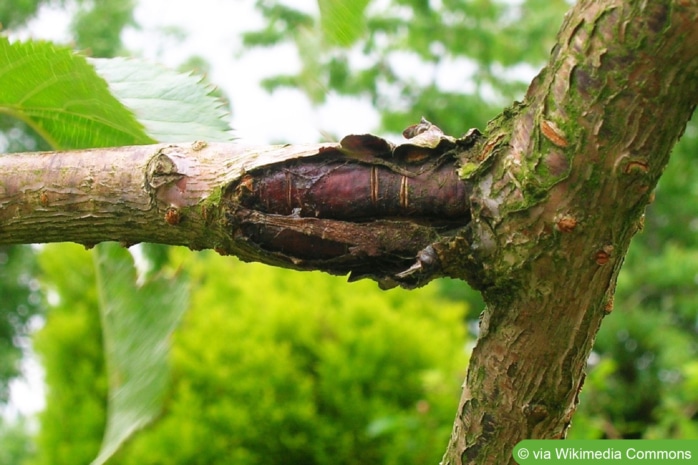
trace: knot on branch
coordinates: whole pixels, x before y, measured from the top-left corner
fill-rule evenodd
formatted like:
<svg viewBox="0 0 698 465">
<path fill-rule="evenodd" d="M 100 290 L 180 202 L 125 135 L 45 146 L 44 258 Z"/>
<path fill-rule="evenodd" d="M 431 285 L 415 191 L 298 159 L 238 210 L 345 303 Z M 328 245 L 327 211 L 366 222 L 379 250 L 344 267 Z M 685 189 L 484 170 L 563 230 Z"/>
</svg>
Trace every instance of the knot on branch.
<svg viewBox="0 0 698 465">
<path fill-rule="evenodd" d="M 184 206 L 185 203 L 182 198 L 182 194 L 186 187 L 187 181 L 187 175 L 180 172 L 175 159 L 179 155 L 182 149 L 177 146 L 173 145 L 160 148 L 154 156 L 149 161 L 146 170 L 145 189 L 150 193 L 152 206 L 159 209 L 178 208 Z M 168 223 L 172 224 L 169 220 Z"/>
</svg>

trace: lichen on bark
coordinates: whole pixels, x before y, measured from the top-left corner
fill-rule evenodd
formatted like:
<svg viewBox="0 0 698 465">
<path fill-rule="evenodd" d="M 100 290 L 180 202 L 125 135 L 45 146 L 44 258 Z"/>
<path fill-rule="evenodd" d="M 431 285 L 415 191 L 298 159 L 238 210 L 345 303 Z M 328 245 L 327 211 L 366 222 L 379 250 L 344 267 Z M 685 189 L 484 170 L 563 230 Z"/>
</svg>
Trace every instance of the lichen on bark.
<svg viewBox="0 0 698 465">
<path fill-rule="evenodd" d="M 623 258 L 670 152 L 698 102 L 698 33 L 695 25 L 698 9 L 694 1 L 623 2 L 581 1 L 567 14 L 548 65 L 531 84 L 524 101 L 493 121 L 477 148 L 487 152 L 488 167 L 472 169 L 467 178 L 472 182 L 471 208 L 472 220 L 466 241 L 470 248 L 462 253 L 478 266 L 476 284 L 482 290 L 487 306 L 482 316 L 480 337 L 473 352 L 451 442 L 443 463 L 514 463 L 510 450 L 522 438 L 563 438 L 571 421 L 583 383 L 586 361 L 602 319 L 612 311 L 613 291 Z"/>
</svg>

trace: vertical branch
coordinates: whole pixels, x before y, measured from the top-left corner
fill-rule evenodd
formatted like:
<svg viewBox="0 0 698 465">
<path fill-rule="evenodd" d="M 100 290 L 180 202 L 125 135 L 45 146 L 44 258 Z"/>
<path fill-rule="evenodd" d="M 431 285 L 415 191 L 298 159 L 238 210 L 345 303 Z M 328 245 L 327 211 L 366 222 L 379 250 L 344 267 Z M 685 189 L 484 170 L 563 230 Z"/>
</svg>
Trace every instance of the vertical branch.
<svg viewBox="0 0 698 465">
<path fill-rule="evenodd" d="M 698 102 L 698 30 L 695 26 L 698 8 L 694 2 L 680 1 L 633 2 L 609 1 L 581 1 L 566 17 L 548 66 L 532 83 L 524 103 L 508 111 L 490 125 L 480 149 L 490 166 L 468 177 L 473 184 L 470 254 L 480 267 L 478 281 L 488 306 L 482 317 L 480 338 L 472 355 L 465 386 L 444 463 L 514 463 L 510 453 L 516 443 L 525 438 L 564 438 L 577 404 L 586 362 L 602 319 L 612 311 L 615 282 L 630 240 L 640 225 L 643 210 L 676 142 Z"/>
</svg>

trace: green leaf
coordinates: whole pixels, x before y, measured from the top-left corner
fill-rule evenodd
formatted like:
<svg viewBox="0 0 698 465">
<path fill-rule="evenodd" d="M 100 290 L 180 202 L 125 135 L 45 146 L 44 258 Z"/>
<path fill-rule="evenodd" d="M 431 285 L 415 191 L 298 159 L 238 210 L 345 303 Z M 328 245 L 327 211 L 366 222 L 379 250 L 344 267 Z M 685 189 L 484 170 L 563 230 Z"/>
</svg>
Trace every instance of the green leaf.
<svg viewBox="0 0 698 465">
<path fill-rule="evenodd" d="M 227 114 L 221 101 L 211 95 L 212 88 L 201 83 L 202 77 L 179 73 L 145 61 L 133 59 L 117 58 L 113 59 L 91 59 L 98 73 L 108 81 L 109 87 L 116 97 L 135 113 L 139 121 L 144 124 L 149 135 L 162 142 L 190 142 L 197 139 L 204 139 L 208 141 L 228 141 L 233 139 L 229 125 L 225 122 Z"/>
<path fill-rule="evenodd" d="M 370 0 L 318 0 L 318 4 L 320 12 L 320 22 L 323 33 L 326 39 L 329 43 L 343 47 L 348 47 L 358 40 L 361 35 L 366 29 L 366 21 L 364 16 L 364 12 Z"/>
<path fill-rule="evenodd" d="M 68 47 L 60 47 L 47 42 L 32 41 L 11 43 L 6 37 L 0 37 L 0 111 L 26 122 L 52 146 L 57 149 L 98 147 L 146 144 L 154 142 L 145 132 L 133 115 L 110 92 L 106 84 L 84 58 L 74 53 Z"/>
<path fill-rule="evenodd" d="M 171 278 L 159 276 L 139 285 L 132 257 L 126 249 L 114 243 L 102 243 L 97 246 L 94 253 L 109 386 L 108 415 L 106 429 L 100 453 L 91 464 L 98 465 L 105 463 L 133 433 L 153 420 L 161 411 L 169 377 L 168 357 L 170 336 L 188 305 L 188 290 L 187 281 L 181 273 Z"/>
</svg>

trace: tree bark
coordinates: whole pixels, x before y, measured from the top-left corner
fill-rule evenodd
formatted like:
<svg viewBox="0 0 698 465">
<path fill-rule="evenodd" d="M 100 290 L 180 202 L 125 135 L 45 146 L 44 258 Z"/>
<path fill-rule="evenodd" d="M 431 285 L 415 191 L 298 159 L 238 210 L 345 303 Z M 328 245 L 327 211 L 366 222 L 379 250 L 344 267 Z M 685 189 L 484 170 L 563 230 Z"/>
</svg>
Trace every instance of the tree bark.
<svg viewBox="0 0 698 465">
<path fill-rule="evenodd" d="M 616 279 L 631 238 L 642 226 L 642 215 L 674 144 L 682 133 L 698 101 L 698 6 L 691 0 L 639 2 L 609 1 L 580 1 L 566 17 L 548 65 L 531 84 L 524 102 L 512 108 L 490 124 L 480 145 L 480 158 L 486 160 L 472 176 L 471 228 L 467 236 L 473 262 L 481 265 L 472 281 L 482 290 L 487 307 L 482 317 L 477 345 L 473 352 L 449 447 L 444 457 L 443 464 L 491 464 L 514 463 L 511 453 L 515 443 L 528 438 L 565 438 L 584 380 L 584 368 L 602 319 L 611 313 Z"/>
<path fill-rule="evenodd" d="M 630 240 L 642 224 L 642 215 L 673 146 L 698 103 L 698 7 L 694 0 L 638 2 L 582 0 L 565 18 L 549 63 L 531 85 L 523 103 L 513 105 L 490 123 L 483 137 L 471 133 L 460 139 L 449 138 L 425 121 L 405 133 L 411 142 L 395 147 L 374 136 L 350 136 L 338 144 L 259 148 L 212 144 L 166 145 L 0 157 L 0 244 L 73 240 L 88 245 L 110 239 L 130 243 L 146 241 L 215 249 L 222 253 L 296 269 L 316 269 L 376 279 L 383 286 L 417 287 L 440 275 L 465 279 L 482 292 L 487 304 L 444 463 L 514 463 L 511 452 L 515 444 L 525 438 L 564 438 L 583 384 L 585 364 L 602 319 L 612 311 L 614 285 Z"/>
<path fill-rule="evenodd" d="M 72 241 L 90 246 L 103 241 L 119 241 L 127 245 L 145 241 L 188 246 L 194 249 L 221 247 L 226 233 L 206 217 L 206 201 L 212 204 L 222 188 L 241 176 L 247 170 L 289 157 L 301 157 L 318 152 L 318 146 L 248 148 L 232 144 L 191 144 L 140 146 L 72 151 L 10 154 L 0 156 L 0 243 L 6 244 Z"/>
<path fill-rule="evenodd" d="M 398 285 L 413 288 L 445 274 L 434 247 L 451 239 L 470 220 L 467 183 L 459 178 L 454 167 L 462 153 L 472 147 L 480 133 L 474 131 L 459 140 L 445 135 L 439 129 L 426 121 L 410 129 L 409 141 L 397 146 L 373 135 L 347 136 L 340 143 L 299 146 L 247 147 L 234 144 L 195 143 L 7 155 L 0 157 L 0 244 L 71 241 L 91 246 L 102 241 L 119 241 L 126 245 L 144 241 L 186 246 L 192 249 L 212 248 L 225 255 L 235 255 L 244 260 L 303 270 L 319 269 L 335 274 L 350 274 L 350 279 L 374 278 L 384 289 Z"/>
</svg>

